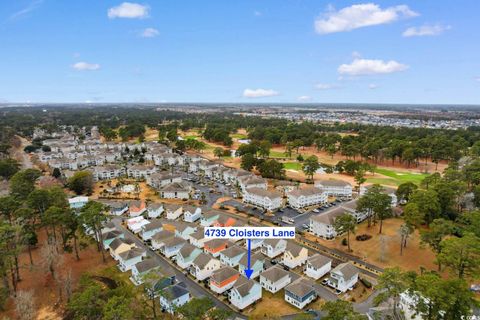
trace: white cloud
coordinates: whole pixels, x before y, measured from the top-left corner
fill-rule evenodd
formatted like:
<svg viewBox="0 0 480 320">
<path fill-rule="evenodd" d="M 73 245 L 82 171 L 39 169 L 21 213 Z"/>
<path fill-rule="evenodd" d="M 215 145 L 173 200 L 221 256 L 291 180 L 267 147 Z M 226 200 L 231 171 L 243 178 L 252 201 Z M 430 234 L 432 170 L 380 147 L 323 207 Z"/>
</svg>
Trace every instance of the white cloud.
<svg viewBox="0 0 480 320">
<path fill-rule="evenodd" d="M 78 71 L 94 71 L 100 69 L 100 65 L 99 64 L 95 64 L 84 62 L 78 62 L 74 64 L 71 67 Z"/>
<path fill-rule="evenodd" d="M 368 88 L 372 90 L 373 90 L 378 88 L 378 85 L 376 84 L 371 83 L 373 84 L 369 84 Z"/>
<path fill-rule="evenodd" d="M 297 101 L 304 102 L 311 101 L 312 99 L 312 97 L 311 96 L 303 95 L 304 96 L 299 96 L 297 99 Z"/>
<path fill-rule="evenodd" d="M 405 30 L 402 34 L 403 37 L 426 36 L 434 36 L 442 34 L 445 31 L 451 29 L 451 26 L 445 26 L 438 24 L 435 25 L 425 25 L 418 27 L 411 27 Z"/>
<path fill-rule="evenodd" d="M 44 0 L 33 0 L 35 1 L 30 2 L 26 7 L 12 14 L 8 19 L 8 21 L 13 21 L 27 16 L 33 11 L 40 7 Z"/>
<path fill-rule="evenodd" d="M 124 2 L 118 6 L 110 8 L 107 14 L 110 19 L 119 18 L 131 18 L 129 19 L 138 18 L 144 18 L 148 17 L 149 13 L 149 7 L 145 5 L 138 4 L 136 3 Z"/>
<path fill-rule="evenodd" d="M 402 18 L 408 18 L 418 16 L 418 13 L 414 12 L 406 5 L 401 5 L 390 7 L 383 9 L 378 5 L 373 3 L 366 3 L 364 4 L 358 4 L 347 7 L 337 11 L 331 8 L 320 18 L 317 18 L 314 23 L 316 32 L 320 34 L 325 34 L 348 31 L 364 27 L 391 23 Z"/>
<path fill-rule="evenodd" d="M 256 98 L 267 97 L 278 96 L 279 94 L 280 93 L 276 91 L 271 89 L 264 89 L 258 88 L 260 89 L 245 89 L 243 93 L 243 97 L 250 98 Z"/>
<path fill-rule="evenodd" d="M 254 11 L 254 16 L 258 16 L 257 17 L 262 15 L 263 14 L 259 11 Z"/>
<path fill-rule="evenodd" d="M 480 82 L 480 76 L 476 77 L 475 76 L 475 80 L 479 82 Z"/>
<path fill-rule="evenodd" d="M 153 28 L 146 28 L 141 32 L 140 36 L 146 38 L 151 38 L 155 37 L 159 35 L 159 31 L 157 29 Z"/>
<path fill-rule="evenodd" d="M 351 64 L 343 64 L 338 67 L 338 73 L 355 76 L 361 75 L 382 74 L 387 74 L 407 70 L 408 66 L 393 60 L 388 61 L 368 59 L 363 59 L 355 58 Z"/>
<path fill-rule="evenodd" d="M 334 84 L 322 83 L 317 83 L 315 86 L 316 89 L 321 90 L 328 90 L 338 88 L 338 85 Z"/>
</svg>

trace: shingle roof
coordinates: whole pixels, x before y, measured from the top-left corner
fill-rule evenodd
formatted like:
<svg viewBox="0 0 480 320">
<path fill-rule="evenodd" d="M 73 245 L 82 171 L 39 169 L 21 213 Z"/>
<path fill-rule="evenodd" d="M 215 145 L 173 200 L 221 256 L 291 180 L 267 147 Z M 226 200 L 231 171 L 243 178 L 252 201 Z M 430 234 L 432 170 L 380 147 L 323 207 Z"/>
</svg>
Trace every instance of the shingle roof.
<svg viewBox="0 0 480 320">
<path fill-rule="evenodd" d="M 135 258 L 141 256 L 145 253 L 145 251 L 139 248 L 133 248 L 129 250 L 121 253 L 119 255 L 122 260 L 127 260 Z"/>
<path fill-rule="evenodd" d="M 221 252 L 221 255 L 225 256 L 229 258 L 237 257 L 237 256 L 246 254 L 248 252 L 243 248 L 235 245 L 226 249 Z"/>
<path fill-rule="evenodd" d="M 167 239 L 172 238 L 174 237 L 174 233 L 170 231 L 166 230 L 161 230 L 163 231 L 158 232 L 153 235 L 152 240 L 158 241 L 162 241 Z"/>
<path fill-rule="evenodd" d="M 235 269 L 231 267 L 227 266 L 222 268 L 221 268 L 213 272 L 211 279 L 212 280 L 217 283 L 220 283 L 234 276 L 234 275 L 238 275 L 240 273 Z"/>
<path fill-rule="evenodd" d="M 214 258 L 209 255 L 204 253 L 201 253 L 194 259 L 192 264 L 199 267 L 201 269 L 202 269 Z"/>
<path fill-rule="evenodd" d="M 315 290 L 309 283 L 309 281 L 303 278 L 299 278 L 299 279 L 285 287 L 285 290 L 290 292 L 299 297 L 303 297 Z"/>
<path fill-rule="evenodd" d="M 150 259 L 146 259 L 140 262 L 135 265 L 136 268 L 139 273 L 143 273 L 159 267 L 159 264 L 155 259 L 151 258 Z"/>
<path fill-rule="evenodd" d="M 290 273 L 281 268 L 277 266 L 273 266 L 261 273 L 260 276 L 263 277 L 272 282 L 275 282 L 289 275 Z"/>
<path fill-rule="evenodd" d="M 337 217 L 346 213 L 348 214 L 347 210 L 345 208 L 339 207 L 335 207 L 337 208 L 334 208 L 324 212 L 311 217 L 312 220 L 329 225 L 333 225 L 334 222 Z"/>
<path fill-rule="evenodd" d="M 145 225 L 143 228 L 144 231 L 149 231 L 161 228 L 163 224 L 161 220 L 155 219 L 153 220 L 151 220 L 149 224 Z"/>
<path fill-rule="evenodd" d="M 252 254 L 251 257 L 250 262 L 252 267 L 257 261 L 264 262 L 266 258 L 259 252 Z M 243 266 L 247 266 L 248 262 L 248 255 L 245 255 L 240 259 L 239 264 Z"/>
<path fill-rule="evenodd" d="M 348 262 L 340 264 L 331 271 L 331 273 L 335 273 L 342 274 L 345 279 L 351 279 L 354 275 L 358 273 L 358 269 L 355 266 Z"/>
<path fill-rule="evenodd" d="M 248 295 L 252 287 L 256 285 L 256 282 L 252 280 L 249 280 L 244 277 L 239 277 L 233 288 L 234 289 L 239 293 L 241 297 L 244 297 Z"/>
<path fill-rule="evenodd" d="M 332 259 L 329 258 L 319 254 L 316 254 L 312 256 L 306 261 L 315 268 L 319 268 L 329 263 L 330 262 L 332 262 Z"/>
<path fill-rule="evenodd" d="M 280 192 L 274 191 L 270 191 L 255 187 L 251 187 L 253 188 L 248 188 L 246 192 L 249 193 L 257 195 L 262 197 L 266 197 L 271 199 L 280 198 L 282 197 L 282 194 Z"/>
<path fill-rule="evenodd" d="M 289 251 L 294 257 L 298 256 L 304 247 L 301 246 L 294 243 L 290 241 L 288 241 L 287 244 L 286 251 Z M 308 248 L 307 251 L 308 253 Z"/>
<path fill-rule="evenodd" d="M 187 242 L 187 243 L 184 244 L 182 248 L 181 248 L 179 253 L 183 256 L 181 257 L 186 257 L 190 256 L 193 251 L 198 250 L 199 250 L 198 248 Z"/>
<path fill-rule="evenodd" d="M 311 187 L 311 186 L 306 188 L 300 189 L 295 189 L 288 193 L 288 195 L 291 195 L 295 197 L 305 196 L 309 196 L 316 195 L 323 193 L 323 190 L 315 187 Z"/>
<path fill-rule="evenodd" d="M 316 184 L 320 184 L 325 187 L 340 187 L 351 186 L 351 184 L 349 182 L 341 180 L 336 180 L 333 179 L 329 180 L 320 180 L 316 182 Z"/>
<path fill-rule="evenodd" d="M 162 290 L 162 296 L 166 298 L 168 300 L 174 300 L 187 294 L 189 294 L 189 291 L 185 288 L 176 284 L 171 286 L 170 286 Z"/>
</svg>

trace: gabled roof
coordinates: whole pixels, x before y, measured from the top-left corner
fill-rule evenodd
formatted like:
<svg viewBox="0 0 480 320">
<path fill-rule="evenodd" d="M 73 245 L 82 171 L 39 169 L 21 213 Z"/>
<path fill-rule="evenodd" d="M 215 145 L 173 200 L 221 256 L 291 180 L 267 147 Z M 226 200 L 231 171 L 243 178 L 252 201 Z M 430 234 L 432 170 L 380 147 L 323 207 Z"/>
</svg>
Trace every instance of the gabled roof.
<svg viewBox="0 0 480 320">
<path fill-rule="evenodd" d="M 179 252 L 184 258 L 190 256 L 195 250 L 199 250 L 198 248 L 191 244 L 187 242 L 183 246 L 180 250 Z"/>
<path fill-rule="evenodd" d="M 329 179 L 331 180 L 320 180 L 315 182 L 315 184 L 320 184 L 325 187 L 342 187 L 351 186 L 351 185 L 348 181 Z"/>
<path fill-rule="evenodd" d="M 333 260 L 329 258 L 319 254 L 316 254 L 308 258 L 307 262 L 315 268 L 320 268 L 332 261 Z"/>
<path fill-rule="evenodd" d="M 209 255 L 202 252 L 193 260 L 192 264 L 199 267 L 201 269 L 202 269 L 212 260 L 217 260 L 215 259 Z"/>
<path fill-rule="evenodd" d="M 193 239 L 199 240 L 204 238 L 204 228 L 200 228 L 200 226 L 196 231 L 191 234 L 190 233 L 190 237 L 195 238 Z"/>
<path fill-rule="evenodd" d="M 119 257 L 123 260 L 128 260 L 141 256 L 145 253 L 145 251 L 139 248 L 135 248 L 135 247 L 131 249 L 126 251 L 119 254 Z"/>
<path fill-rule="evenodd" d="M 237 257 L 237 256 L 246 254 L 247 252 L 247 250 L 241 247 L 234 245 L 226 249 L 221 252 L 221 255 L 225 256 L 229 258 Z"/>
<path fill-rule="evenodd" d="M 157 210 L 163 207 L 164 205 L 161 203 L 151 203 L 148 205 L 148 209 L 151 210 Z"/>
<path fill-rule="evenodd" d="M 300 253 L 304 247 L 301 246 L 294 243 L 288 240 L 286 248 L 286 253 L 287 251 L 291 253 L 293 257 L 297 257 Z M 308 254 L 308 250 L 307 248 L 307 252 Z"/>
<path fill-rule="evenodd" d="M 102 239 L 105 241 L 106 240 L 114 239 L 122 235 L 122 232 L 121 232 L 117 230 L 115 230 L 107 232 L 102 235 Z"/>
<path fill-rule="evenodd" d="M 214 271 L 211 277 L 211 280 L 217 283 L 220 283 L 236 275 L 239 275 L 239 272 L 235 269 L 231 267 L 227 266 Z"/>
<path fill-rule="evenodd" d="M 228 245 L 228 239 L 211 239 L 213 240 L 206 241 L 204 245 L 206 247 L 213 248 L 217 248 L 222 246 L 226 244 Z"/>
<path fill-rule="evenodd" d="M 285 290 L 290 292 L 299 297 L 303 297 L 309 294 L 313 291 L 315 291 L 315 288 L 309 284 L 309 281 L 303 278 L 300 278 L 297 280 L 285 287 Z"/>
<path fill-rule="evenodd" d="M 331 273 L 334 273 L 342 275 L 346 279 L 351 279 L 356 273 L 357 275 L 359 271 L 358 270 L 355 266 L 348 262 L 340 264 L 331 271 Z"/>
<path fill-rule="evenodd" d="M 266 239 L 263 241 L 263 245 L 268 246 L 276 247 L 279 242 L 284 241 L 286 240 L 277 238 L 275 239 Z"/>
<path fill-rule="evenodd" d="M 338 207 L 334 208 L 324 212 L 311 217 L 310 219 L 314 220 L 314 221 L 322 223 L 328 225 L 333 225 L 337 217 L 348 213 L 347 209 L 341 207 Z"/>
<path fill-rule="evenodd" d="M 159 232 L 158 232 L 153 235 L 152 240 L 158 241 L 162 241 L 166 240 L 170 238 L 173 238 L 175 234 L 172 232 L 167 230 L 163 230 Z"/>
<path fill-rule="evenodd" d="M 278 267 L 279 266 L 274 265 L 260 274 L 260 276 L 265 278 L 273 283 L 285 277 L 286 276 L 290 275 L 290 273 L 282 268 Z"/>
<path fill-rule="evenodd" d="M 241 297 L 244 297 L 248 295 L 253 287 L 257 284 L 256 282 L 250 279 L 250 280 L 244 277 L 239 277 L 233 288 L 233 290 L 235 290 L 239 293 Z"/>
<path fill-rule="evenodd" d="M 253 187 L 247 189 L 246 193 L 254 194 L 261 197 L 266 197 L 270 199 L 281 198 L 282 196 L 283 195 L 279 192 L 275 191 L 271 191 L 265 190 L 257 187 Z"/>
<path fill-rule="evenodd" d="M 266 258 L 259 252 L 255 253 L 256 254 L 251 255 L 251 266 L 255 266 L 253 265 L 258 261 L 262 263 L 264 263 L 264 262 Z M 240 259 L 239 264 L 243 266 L 247 266 L 248 262 L 248 255 L 245 255 Z"/>
<path fill-rule="evenodd" d="M 162 222 L 162 221 L 158 219 L 153 219 L 155 220 L 151 220 L 149 224 L 145 225 L 143 228 L 143 230 L 148 232 L 149 231 L 157 229 L 162 228 L 163 223 Z"/>
<path fill-rule="evenodd" d="M 306 196 L 304 197 L 321 194 L 324 192 L 322 189 L 310 186 L 302 189 L 296 189 L 289 192 L 288 195 L 295 196 L 293 197 L 297 197 Z"/>
<path fill-rule="evenodd" d="M 172 237 L 174 238 L 169 238 L 164 241 L 165 248 L 166 247 L 171 247 L 176 246 L 182 244 L 186 244 L 186 241 L 184 239 L 177 237 Z"/>
<path fill-rule="evenodd" d="M 170 301 L 174 300 L 183 296 L 190 293 L 189 292 L 186 288 L 176 284 L 171 286 L 170 286 L 162 290 L 162 292 L 161 296 L 165 298 Z"/>
<path fill-rule="evenodd" d="M 110 243 L 109 248 L 113 250 L 114 251 L 118 248 L 123 244 L 132 245 L 134 242 L 128 239 L 118 238 L 116 238 Z"/>
<path fill-rule="evenodd" d="M 136 264 L 135 267 L 139 273 L 144 273 L 159 267 L 159 264 L 155 259 L 151 258 L 150 259 L 146 259 Z"/>
<path fill-rule="evenodd" d="M 186 191 L 189 191 L 187 186 L 185 184 L 178 182 L 173 182 L 169 184 L 161 188 L 160 187 L 160 191 L 165 192 Z"/>
</svg>

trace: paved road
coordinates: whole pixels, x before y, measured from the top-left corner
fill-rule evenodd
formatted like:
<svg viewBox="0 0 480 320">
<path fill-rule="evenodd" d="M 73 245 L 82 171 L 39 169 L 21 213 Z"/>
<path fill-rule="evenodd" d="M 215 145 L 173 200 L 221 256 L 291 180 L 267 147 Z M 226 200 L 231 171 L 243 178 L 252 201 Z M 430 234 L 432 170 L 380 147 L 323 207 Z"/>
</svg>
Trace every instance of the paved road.
<svg viewBox="0 0 480 320">
<path fill-rule="evenodd" d="M 135 242 L 136 246 L 143 249 L 153 258 L 158 262 L 162 269 L 175 274 L 178 281 L 186 284 L 188 289 L 192 295 L 197 297 L 208 296 L 214 302 L 215 306 L 223 309 L 227 309 L 233 311 L 228 304 L 220 300 L 213 294 L 208 290 L 200 284 L 188 277 L 184 275 L 182 271 L 176 268 L 171 265 L 169 260 L 152 250 L 147 246 L 137 237 L 129 230 L 122 225 L 122 220 L 118 217 L 114 217 L 112 220 L 118 230 L 124 232 L 126 238 L 130 239 Z M 239 313 L 234 311 L 234 315 L 242 319 L 247 319 Z"/>
</svg>

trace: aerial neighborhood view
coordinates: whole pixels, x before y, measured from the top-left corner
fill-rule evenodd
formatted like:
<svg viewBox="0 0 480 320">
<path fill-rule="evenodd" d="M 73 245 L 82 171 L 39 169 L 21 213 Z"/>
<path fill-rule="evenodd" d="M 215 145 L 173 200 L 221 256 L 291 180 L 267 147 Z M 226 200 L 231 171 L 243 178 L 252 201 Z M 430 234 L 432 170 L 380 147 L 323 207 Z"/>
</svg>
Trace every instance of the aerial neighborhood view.
<svg viewBox="0 0 480 320">
<path fill-rule="evenodd" d="M 297 1 L 156 1 L 144 2 L 21 0 L 0 3 L 0 181 L 0 319 L 43 320 L 65 319 L 96 320 L 165 319 L 220 320 L 235 319 L 342 320 L 453 320 L 480 319 L 480 74 L 477 12 L 480 6 L 476 1 L 413 2 Z"/>
</svg>

